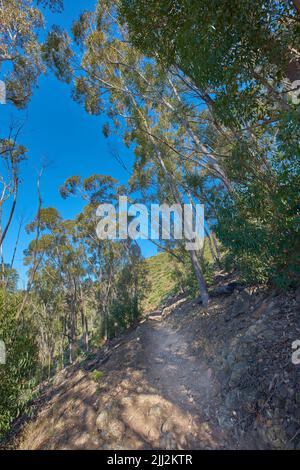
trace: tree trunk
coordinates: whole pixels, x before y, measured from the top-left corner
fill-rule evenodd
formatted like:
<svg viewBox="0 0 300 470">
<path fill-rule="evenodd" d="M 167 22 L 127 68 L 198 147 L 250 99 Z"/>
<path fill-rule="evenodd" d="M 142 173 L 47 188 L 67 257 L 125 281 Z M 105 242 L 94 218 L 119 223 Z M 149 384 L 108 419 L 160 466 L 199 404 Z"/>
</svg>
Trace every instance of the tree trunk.
<svg viewBox="0 0 300 470">
<path fill-rule="evenodd" d="M 210 234 L 206 228 L 205 227 L 205 232 L 209 245 L 210 250 L 214 261 L 216 263 L 219 265 L 220 265 L 220 260 L 219 260 L 214 248 L 212 238 Z"/>
<path fill-rule="evenodd" d="M 82 343 L 83 345 L 84 343 L 86 352 L 88 352 L 89 347 L 88 330 L 88 323 L 87 318 L 85 314 L 85 308 L 83 296 L 81 290 L 80 291 L 80 307 L 81 319 L 82 339 Z"/>
<path fill-rule="evenodd" d="M 209 296 L 207 290 L 205 281 L 203 276 L 201 267 L 195 251 L 189 251 L 189 253 L 193 267 L 197 280 L 200 292 L 200 293 L 202 304 L 205 308 L 208 306 L 209 300 Z"/>
<path fill-rule="evenodd" d="M 176 183 L 172 174 L 168 170 L 159 148 L 158 147 L 155 140 L 151 134 L 146 116 L 144 114 L 141 110 L 135 98 L 126 87 L 124 83 L 124 87 L 128 93 L 134 107 L 137 112 L 140 116 L 153 146 L 157 161 L 165 176 L 169 186 L 174 199 L 175 203 L 182 205 L 182 201 L 180 196 L 178 190 Z M 202 270 L 195 252 L 188 250 L 198 283 L 201 298 L 203 306 L 206 307 L 208 304 L 209 298 L 208 293 L 203 275 Z"/>
<path fill-rule="evenodd" d="M 89 349 L 89 335 L 88 324 L 88 320 L 86 316 L 85 317 L 85 340 L 86 350 L 88 353 Z"/>
<path fill-rule="evenodd" d="M 296 8 L 297 11 L 300 16 L 300 0 L 292 0 L 293 3 L 295 8 Z"/>
<path fill-rule="evenodd" d="M 105 308 L 104 315 L 104 338 L 106 342 L 108 339 L 108 312 L 107 308 Z"/>
</svg>

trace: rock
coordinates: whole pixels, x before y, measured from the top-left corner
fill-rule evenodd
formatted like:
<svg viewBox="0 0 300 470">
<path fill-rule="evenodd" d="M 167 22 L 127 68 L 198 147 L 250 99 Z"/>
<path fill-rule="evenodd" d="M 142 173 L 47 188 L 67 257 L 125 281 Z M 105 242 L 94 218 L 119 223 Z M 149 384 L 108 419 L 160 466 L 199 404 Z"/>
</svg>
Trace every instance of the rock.
<svg viewBox="0 0 300 470">
<path fill-rule="evenodd" d="M 250 294 L 248 293 L 247 289 L 242 290 L 244 291 L 238 293 L 233 304 L 229 310 L 228 310 L 226 315 L 225 317 L 225 321 L 229 321 L 250 310 L 251 302 L 252 298 Z"/>
<path fill-rule="evenodd" d="M 293 438 L 296 433 L 297 433 L 299 429 L 299 425 L 295 422 L 290 422 L 286 427 L 285 431 L 288 438 L 289 439 Z"/>
<path fill-rule="evenodd" d="M 234 287 L 229 285 L 223 285 L 225 286 L 220 286 L 215 289 L 214 290 L 211 294 L 211 297 L 215 297 L 223 295 L 230 295 L 233 293 L 234 289 Z"/>
<path fill-rule="evenodd" d="M 77 447 L 85 446 L 89 441 L 90 439 L 90 435 L 87 433 L 85 433 L 79 436 L 79 437 L 75 439 L 74 444 Z"/>
<path fill-rule="evenodd" d="M 124 423 L 119 420 L 115 419 L 113 419 L 109 422 L 108 426 L 107 435 L 112 439 L 121 440 L 123 437 L 125 433 L 125 427 Z"/>
<path fill-rule="evenodd" d="M 152 442 L 157 441 L 159 440 L 160 436 L 160 430 L 155 427 L 150 427 L 147 434 L 148 439 Z"/>
<path fill-rule="evenodd" d="M 288 391 L 286 387 L 282 384 L 278 386 L 277 392 L 278 394 L 281 399 L 286 399 L 288 396 Z"/>
<path fill-rule="evenodd" d="M 165 433 L 169 433 L 174 429 L 174 425 L 173 421 L 169 418 L 163 423 L 162 428 L 162 432 Z"/>
<path fill-rule="evenodd" d="M 149 414 L 150 416 L 154 416 L 160 418 L 164 415 L 164 410 L 157 404 L 150 409 Z"/>
<path fill-rule="evenodd" d="M 244 284 L 243 284 L 236 282 L 231 282 L 231 283 L 215 288 L 213 292 L 211 293 L 211 297 L 215 297 L 223 295 L 231 295 L 235 290 L 239 290 L 239 291 L 244 289 Z"/>
<path fill-rule="evenodd" d="M 297 391 L 295 395 L 295 399 L 296 403 L 300 404 L 300 391 Z"/>
<path fill-rule="evenodd" d="M 297 303 L 300 304 L 300 287 L 298 287 L 295 292 L 295 295 Z"/>
<path fill-rule="evenodd" d="M 109 420 L 109 414 L 107 410 L 103 410 L 98 416 L 96 420 L 96 424 L 97 428 L 99 431 L 104 430 L 107 428 Z"/>
</svg>

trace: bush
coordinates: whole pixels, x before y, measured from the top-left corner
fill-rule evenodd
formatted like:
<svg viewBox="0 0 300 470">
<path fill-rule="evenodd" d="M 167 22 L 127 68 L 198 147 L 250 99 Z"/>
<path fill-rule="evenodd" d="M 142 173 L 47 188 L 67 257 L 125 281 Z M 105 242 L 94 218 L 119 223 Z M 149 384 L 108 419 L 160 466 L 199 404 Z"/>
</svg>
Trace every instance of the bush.
<svg viewBox="0 0 300 470">
<path fill-rule="evenodd" d="M 31 397 L 35 381 L 35 374 L 38 356 L 38 350 L 36 342 L 36 333 L 32 322 L 24 316 L 19 321 L 16 317 L 16 313 L 20 304 L 20 294 L 10 294 L 0 290 L 0 339 L 4 342 L 6 349 L 6 365 L 0 365 L 0 438 L 1 440 L 9 429 L 13 421 L 26 409 L 26 405 Z"/>
<path fill-rule="evenodd" d="M 240 164 L 240 168 L 231 168 L 233 179 L 239 182 L 239 171 L 243 172 L 243 182 L 235 185 L 236 197 L 227 196 L 218 206 L 218 222 L 216 228 L 216 232 L 222 244 L 228 251 L 227 261 L 229 265 L 237 267 L 247 281 L 254 282 L 271 282 L 282 288 L 290 287 L 296 287 L 300 281 L 300 168 L 299 152 L 300 132 L 300 114 L 290 115 L 282 123 L 277 136 L 276 149 L 269 158 L 269 162 L 271 170 L 265 175 L 258 172 L 257 167 L 249 170 L 245 179 L 246 170 Z"/>
<path fill-rule="evenodd" d="M 90 375 L 92 380 L 97 383 L 99 383 L 102 377 L 103 377 L 103 372 L 101 371 L 96 370 L 92 371 Z"/>
</svg>

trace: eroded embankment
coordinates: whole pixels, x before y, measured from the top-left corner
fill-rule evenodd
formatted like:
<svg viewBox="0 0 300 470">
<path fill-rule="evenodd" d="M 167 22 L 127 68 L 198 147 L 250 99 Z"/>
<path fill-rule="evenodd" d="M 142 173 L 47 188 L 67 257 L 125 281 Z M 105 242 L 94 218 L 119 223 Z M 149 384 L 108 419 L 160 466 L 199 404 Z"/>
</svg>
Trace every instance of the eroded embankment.
<svg viewBox="0 0 300 470">
<path fill-rule="evenodd" d="M 267 290 L 238 287 L 231 295 L 219 295 L 213 298 L 207 311 L 200 306 L 181 298 L 169 300 L 168 305 L 120 339 L 112 341 L 107 351 L 100 351 L 94 359 L 68 368 L 56 376 L 53 385 L 46 388 L 39 400 L 40 406 L 35 419 L 24 427 L 18 441 L 18 447 L 24 449 L 175 449 L 250 448 L 300 448 L 300 367 L 292 364 L 292 342 L 300 336 L 299 304 L 293 292 L 277 295 Z"/>
</svg>

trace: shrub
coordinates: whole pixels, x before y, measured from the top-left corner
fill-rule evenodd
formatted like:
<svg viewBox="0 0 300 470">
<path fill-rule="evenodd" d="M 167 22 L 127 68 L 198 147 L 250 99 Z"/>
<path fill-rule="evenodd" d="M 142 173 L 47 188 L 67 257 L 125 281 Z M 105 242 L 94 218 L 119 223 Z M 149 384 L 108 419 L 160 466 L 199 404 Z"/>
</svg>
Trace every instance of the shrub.
<svg viewBox="0 0 300 470">
<path fill-rule="evenodd" d="M 101 379 L 103 376 L 103 372 L 101 371 L 95 370 L 93 371 L 92 371 L 90 375 L 92 380 L 93 380 L 93 381 L 98 383 Z"/>
<path fill-rule="evenodd" d="M 36 342 L 36 334 L 35 329 L 31 321 L 26 316 L 19 319 L 16 318 L 16 313 L 20 304 L 20 294 L 10 294 L 0 290 L 0 338 L 4 343 L 6 347 L 6 365 L 0 365 L 0 438 L 1 440 L 9 429 L 13 420 L 17 418 L 26 409 L 26 405 L 32 396 L 33 388 L 35 384 L 35 374 L 38 356 L 38 350 Z"/>
</svg>

